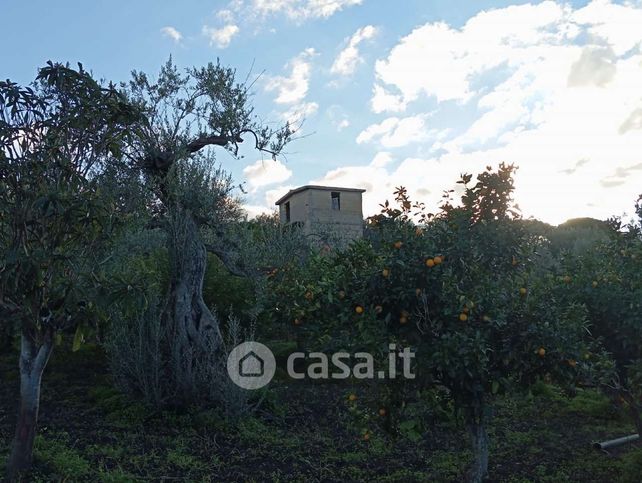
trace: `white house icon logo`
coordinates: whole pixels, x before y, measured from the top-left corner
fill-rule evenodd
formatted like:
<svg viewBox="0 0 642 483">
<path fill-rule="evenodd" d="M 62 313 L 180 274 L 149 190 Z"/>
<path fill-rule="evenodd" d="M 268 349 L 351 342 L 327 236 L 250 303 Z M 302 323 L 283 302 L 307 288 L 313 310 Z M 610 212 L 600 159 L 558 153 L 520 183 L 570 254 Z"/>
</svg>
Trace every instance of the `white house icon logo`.
<svg viewBox="0 0 642 483">
<path fill-rule="evenodd" d="M 273 354 L 267 346 L 257 342 L 244 342 L 233 349 L 228 356 L 227 365 L 228 375 L 233 382 L 242 388 L 251 390 L 258 389 L 268 384 L 273 377 L 276 369 L 276 362 Z"/>
<path fill-rule="evenodd" d="M 242 377 L 259 377 L 263 376 L 265 363 L 253 350 L 240 359 L 239 364 L 239 375 Z"/>
</svg>

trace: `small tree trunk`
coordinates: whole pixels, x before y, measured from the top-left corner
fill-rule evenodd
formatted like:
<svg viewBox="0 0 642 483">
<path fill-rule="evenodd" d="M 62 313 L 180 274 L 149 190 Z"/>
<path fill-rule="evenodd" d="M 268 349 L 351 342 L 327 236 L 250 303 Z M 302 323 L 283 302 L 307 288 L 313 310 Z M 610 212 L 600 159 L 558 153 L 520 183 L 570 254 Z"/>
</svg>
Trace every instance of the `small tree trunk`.
<svg viewBox="0 0 642 483">
<path fill-rule="evenodd" d="M 174 384 L 178 399 L 188 400 L 193 397 L 197 386 L 199 374 L 195 373 L 201 363 L 218 350 L 222 343 L 222 339 L 218 321 L 203 301 L 203 283 L 206 267 L 207 253 L 200 236 L 198 227 L 189 210 L 178 210 L 171 218 L 168 242 L 170 262 L 170 280 L 169 291 L 163 316 L 165 325 L 173 336 L 172 357 Z"/>
<path fill-rule="evenodd" d="M 640 407 L 636 399 L 632 396 L 630 392 L 626 391 L 620 393 L 620 397 L 623 398 L 627 405 L 628 412 L 632 420 L 636 427 L 637 434 L 642 438 L 642 414 L 640 410 Z"/>
<path fill-rule="evenodd" d="M 470 405 L 467 409 L 466 420 L 469 433 L 471 437 L 472 449 L 474 459 L 468 474 L 468 480 L 472 483 L 481 483 L 488 474 L 489 446 L 489 440 L 486 428 L 488 417 L 485 403 L 483 390 L 480 385 L 475 392 Z"/>
<path fill-rule="evenodd" d="M 20 365 L 20 404 L 12 448 L 7 467 L 7 478 L 10 482 L 17 481 L 21 474 L 29 470 L 32 463 L 34 438 L 36 434 L 40 397 L 40 391 L 42 375 L 53 349 L 52 334 L 46 333 L 42 345 L 37 343 L 33 334 L 23 331 L 21 342 Z"/>
<path fill-rule="evenodd" d="M 489 441 L 484 419 L 482 417 L 479 421 L 471 422 L 468 426 L 472 441 L 472 448 L 474 457 L 474 461 L 469 474 L 469 481 L 472 483 L 480 483 L 487 475 L 488 471 L 489 449 Z"/>
</svg>

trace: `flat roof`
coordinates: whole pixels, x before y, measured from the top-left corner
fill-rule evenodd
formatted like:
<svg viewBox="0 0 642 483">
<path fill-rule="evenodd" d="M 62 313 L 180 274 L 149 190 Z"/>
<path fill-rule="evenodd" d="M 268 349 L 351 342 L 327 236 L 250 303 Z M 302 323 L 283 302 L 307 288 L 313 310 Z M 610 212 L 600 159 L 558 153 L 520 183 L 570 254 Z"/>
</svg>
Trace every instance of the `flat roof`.
<svg viewBox="0 0 642 483">
<path fill-rule="evenodd" d="M 329 186 L 311 185 L 306 185 L 290 190 L 275 203 L 277 205 L 281 204 L 290 197 L 294 194 L 303 191 L 311 189 L 316 190 L 328 191 L 351 192 L 357 192 L 362 193 L 366 191 L 365 189 L 354 188 L 336 187 Z"/>
</svg>

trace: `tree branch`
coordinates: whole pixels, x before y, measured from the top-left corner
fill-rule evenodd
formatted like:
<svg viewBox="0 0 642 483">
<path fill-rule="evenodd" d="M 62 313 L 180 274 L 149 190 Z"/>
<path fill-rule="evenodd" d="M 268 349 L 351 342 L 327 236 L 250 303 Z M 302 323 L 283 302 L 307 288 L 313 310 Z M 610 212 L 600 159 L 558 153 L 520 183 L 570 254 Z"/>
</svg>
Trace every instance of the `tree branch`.
<svg viewBox="0 0 642 483">
<path fill-rule="evenodd" d="M 231 142 L 239 143 L 244 141 L 239 137 L 232 139 L 229 137 L 223 136 L 213 135 L 211 136 L 206 136 L 200 137 L 190 142 L 187 146 L 187 151 L 190 153 L 194 153 L 205 147 L 209 145 L 225 146 Z"/>
<path fill-rule="evenodd" d="M 250 274 L 246 271 L 240 268 L 231 258 L 229 254 L 225 251 L 208 244 L 205 244 L 205 247 L 208 252 L 213 254 L 217 256 L 229 272 L 234 275 L 241 277 L 246 278 L 250 277 Z"/>
</svg>

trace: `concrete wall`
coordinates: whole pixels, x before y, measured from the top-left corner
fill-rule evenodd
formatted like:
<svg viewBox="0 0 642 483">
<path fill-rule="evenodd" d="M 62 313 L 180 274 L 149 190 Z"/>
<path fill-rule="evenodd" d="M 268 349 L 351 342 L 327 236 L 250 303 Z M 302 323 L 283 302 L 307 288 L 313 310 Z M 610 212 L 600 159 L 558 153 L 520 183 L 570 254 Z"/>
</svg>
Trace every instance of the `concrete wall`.
<svg viewBox="0 0 642 483">
<path fill-rule="evenodd" d="M 332 203 L 331 190 L 323 190 L 311 188 L 294 194 L 280 205 L 280 218 L 282 223 L 286 223 L 286 212 L 285 205 L 289 200 L 290 206 L 290 223 L 303 222 L 303 231 L 315 239 L 330 239 L 333 244 L 343 246 L 351 241 L 363 237 L 362 192 L 336 190 L 340 195 L 340 210 L 333 210 Z"/>
<path fill-rule="evenodd" d="M 299 222 L 305 222 L 308 218 L 308 203 L 309 193 L 306 191 L 302 191 L 294 194 L 279 206 L 280 217 L 281 223 L 286 223 L 286 203 L 290 202 L 290 223 Z"/>
</svg>

